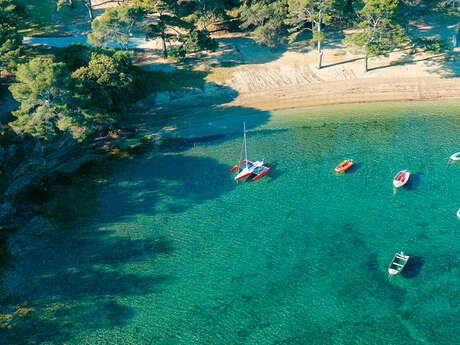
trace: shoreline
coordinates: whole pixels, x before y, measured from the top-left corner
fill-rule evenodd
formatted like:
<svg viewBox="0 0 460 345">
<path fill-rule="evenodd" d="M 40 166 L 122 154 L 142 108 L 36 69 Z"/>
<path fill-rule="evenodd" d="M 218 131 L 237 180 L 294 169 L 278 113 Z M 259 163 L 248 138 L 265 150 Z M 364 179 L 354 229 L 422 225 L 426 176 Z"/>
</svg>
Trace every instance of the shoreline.
<svg viewBox="0 0 460 345">
<path fill-rule="evenodd" d="M 332 81 L 313 84 L 284 87 L 274 89 L 240 93 L 233 101 L 222 105 L 224 107 L 232 107 L 237 106 L 265 111 L 284 110 L 344 104 L 356 104 L 382 102 L 427 101 L 436 101 L 460 99 L 460 78 L 418 77 L 420 78 L 371 78 L 340 81 Z"/>
</svg>

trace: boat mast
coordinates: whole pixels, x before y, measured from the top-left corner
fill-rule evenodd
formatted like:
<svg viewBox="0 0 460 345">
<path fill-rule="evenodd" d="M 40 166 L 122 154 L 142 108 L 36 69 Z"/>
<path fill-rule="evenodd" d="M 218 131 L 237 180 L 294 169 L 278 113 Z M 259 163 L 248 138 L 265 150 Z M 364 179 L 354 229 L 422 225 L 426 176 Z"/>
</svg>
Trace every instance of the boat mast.
<svg viewBox="0 0 460 345">
<path fill-rule="evenodd" d="M 248 167 L 247 152 L 246 138 L 246 134 L 245 121 L 244 123 L 244 144 L 245 154 L 245 158 L 246 168 Z"/>
</svg>

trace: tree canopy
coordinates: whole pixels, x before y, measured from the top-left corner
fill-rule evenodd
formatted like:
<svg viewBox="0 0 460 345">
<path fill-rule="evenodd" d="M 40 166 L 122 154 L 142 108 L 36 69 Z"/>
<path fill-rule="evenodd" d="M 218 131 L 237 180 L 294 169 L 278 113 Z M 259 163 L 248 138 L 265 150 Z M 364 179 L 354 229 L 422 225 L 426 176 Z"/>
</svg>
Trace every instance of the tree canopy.
<svg viewBox="0 0 460 345">
<path fill-rule="evenodd" d="M 143 16 L 143 11 L 141 7 L 132 7 L 126 4 L 121 5 L 107 9 L 101 16 L 93 21 L 91 25 L 92 31 L 88 38 L 88 42 L 93 45 L 106 47 L 110 45 L 118 46 L 122 49 L 127 50 L 130 36 L 132 36 L 135 25 Z"/>
<path fill-rule="evenodd" d="M 79 102 L 79 106 L 84 109 L 88 109 L 92 112 L 101 113 L 110 113 L 115 115 L 125 111 L 130 96 L 133 90 L 132 87 L 134 79 L 125 63 L 121 57 L 114 57 L 99 53 L 92 53 L 88 65 L 80 68 L 72 73 L 72 77 L 77 80 L 79 85 L 77 95 Z"/>
<path fill-rule="evenodd" d="M 363 51 L 365 55 L 365 70 L 368 71 L 368 58 L 374 56 L 385 55 L 392 51 L 394 48 L 399 46 L 406 42 L 407 38 L 397 20 L 397 11 L 400 0 L 364 0 L 358 12 L 359 20 L 357 27 L 359 31 L 347 37 L 346 41 Z"/>
<path fill-rule="evenodd" d="M 69 53 L 60 56 L 60 62 L 56 62 L 50 59 L 35 58 L 24 64 L 19 65 L 16 76 L 18 82 L 10 86 L 10 90 L 14 98 L 20 103 L 20 107 L 12 113 L 17 119 L 9 124 L 18 133 L 26 133 L 45 140 L 52 140 L 62 137 L 69 137 L 77 140 L 81 140 L 93 133 L 108 127 L 124 113 L 129 102 L 134 98 L 136 82 L 136 76 L 132 71 L 130 61 L 125 54 L 120 54 L 116 52 L 83 52 L 79 45 L 77 49 L 72 49 L 80 56 L 89 56 L 88 61 L 78 60 L 84 65 L 71 72 L 67 66 L 74 66 L 74 59 L 69 58 Z"/>
<path fill-rule="evenodd" d="M 74 123 L 71 112 L 67 106 L 68 101 L 70 97 L 69 89 L 71 81 L 69 71 L 64 63 L 56 63 L 48 59 L 35 58 L 29 62 L 19 66 L 16 75 L 18 82 L 9 87 L 14 98 L 20 103 L 20 107 L 12 113 L 18 119 L 9 125 L 19 133 L 26 133 L 46 139 L 51 139 L 63 132 L 68 132 L 74 137 L 79 137 L 81 130 L 78 125 L 72 126 Z"/>
<path fill-rule="evenodd" d="M 290 33 L 290 42 L 294 41 L 297 37 L 300 34 L 306 30 L 310 30 L 312 33 L 312 38 L 309 42 L 313 45 L 317 44 L 318 52 L 318 68 L 321 68 L 322 51 L 321 50 L 321 43 L 324 39 L 323 26 L 329 24 L 332 20 L 332 14 L 334 10 L 334 0 L 288 0 L 288 16 L 287 23 L 291 25 Z"/>
<path fill-rule="evenodd" d="M 22 36 L 19 34 L 17 25 L 19 18 L 15 4 L 13 0 L 0 0 L 0 71 L 5 70 L 13 70 L 16 65 L 19 55 L 20 49 L 19 47 L 22 41 Z"/>
<path fill-rule="evenodd" d="M 260 0 L 262 1 L 244 2 L 239 11 L 242 23 L 240 28 L 247 29 L 252 29 L 252 36 L 257 43 L 265 45 L 269 47 L 274 47 L 284 42 L 286 38 L 287 30 L 286 24 L 284 23 L 288 13 L 288 4 L 287 0 Z"/>
</svg>

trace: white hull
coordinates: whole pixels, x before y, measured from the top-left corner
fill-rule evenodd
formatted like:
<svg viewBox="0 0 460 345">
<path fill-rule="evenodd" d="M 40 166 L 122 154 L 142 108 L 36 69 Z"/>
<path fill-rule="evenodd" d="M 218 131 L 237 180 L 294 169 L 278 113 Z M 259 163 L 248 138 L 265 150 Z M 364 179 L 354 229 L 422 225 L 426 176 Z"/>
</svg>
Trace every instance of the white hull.
<svg viewBox="0 0 460 345">
<path fill-rule="evenodd" d="M 460 152 L 456 152 L 458 153 L 455 153 L 452 155 L 450 157 L 451 160 L 456 160 L 456 161 L 460 160 Z"/>
<path fill-rule="evenodd" d="M 410 257 L 402 252 L 395 254 L 388 268 L 389 275 L 390 277 L 399 273 L 403 270 L 406 264 Z"/>
<path fill-rule="evenodd" d="M 393 181 L 393 185 L 395 188 L 399 188 L 405 185 L 408 181 L 410 177 L 410 172 L 406 170 L 403 170 L 396 175 Z M 404 175 L 404 179 L 398 179 L 398 175 L 402 174 L 403 173 Z"/>
<path fill-rule="evenodd" d="M 252 174 L 254 174 L 256 169 L 260 167 L 263 167 L 264 163 L 263 161 L 254 161 L 256 162 L 247 161 L 247 167 L 244 162 L 243 164 L 244 168 L 236 175 L 234 179 L 237 180 L 243 179 L 244 178 Z"/>
<path fill-rule="evenodd" d="M 241 179 L 252 174 L 255 168 L 256 167 L 252 167 L 248 168 L 245 168 L 238 173 L 235 177 L 234 179 L 237 180 Z"/>
</svg>

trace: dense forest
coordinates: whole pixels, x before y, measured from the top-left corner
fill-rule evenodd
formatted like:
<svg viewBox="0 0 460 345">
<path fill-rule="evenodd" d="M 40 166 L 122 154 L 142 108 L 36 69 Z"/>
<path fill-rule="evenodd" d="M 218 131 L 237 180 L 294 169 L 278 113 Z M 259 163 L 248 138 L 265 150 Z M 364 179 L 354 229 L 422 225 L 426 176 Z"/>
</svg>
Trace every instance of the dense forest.
<svg viewBox="0 0 460 345">
<path fill-rule="evenodd" d="M 460 0 L 208 0 L 146 0 L 116 1 L 117 5 L 107 9 L 96 17 L 91 0 L 57 0 L 54 5 L 56 13 L 65 10 L 69 13 L 84 8 L 91 23 L 91 31 L 87 38 L 92 47 L 78 44 L 42 53 L 22 45 L 22 36 L 34 20 L 24 7 L 24 1 L 0 0 L 0 65 L 2 85 L 0 98 L 10 93 L 19 106 L 8 115 L 1 118 L 2 130 L 0 138 L 0 175 L 5 194 L 10 199 L 20 194 L 24 186 L 41 181 L 46 172 L 61 164 L 64 157 L 75 154 L 75 147 L 80 147 L 96 137 L 113 133 L 119 127 L 129 105 L 146 96 L 155 89 L 156 79 L 132 63 L 135 53 L 129 50 L 129 41 L 132 36 L 141 36 L 148 40 L 159 40 L 163 58 L 179 62 L 202 51 L 218 50 L 218 42 L 214 37 L 217 32 L 237 32 L 246 34 L 259 44 L 275 49 L 301 41 L 317 50 L 317 68 L 322 68 L 323 48 L 328 32 L 342 33 L 344 43 L 364 56 L 364 67 L 367 71 L 368 58 L 387 54 L 399 48 L 417 48 L 437 52 L 448 48 L 450 42 L 426 37 L 408 37 L 407 26 L 410 21 L 431 12 L 437 12 L 460 19 Z M 35 168 L 38 160 L 49 162 L 58 155 L 52 166 L 45 164 L 42 170 Z M 11 207 L 6 198 L 2 207 L 2 218 Z M 30 166 L 34 167 L 28 177 L 24 172 Z M 457 24 L 457 37 L 460 28 Z"/>
</svg>

